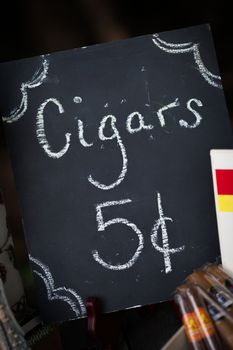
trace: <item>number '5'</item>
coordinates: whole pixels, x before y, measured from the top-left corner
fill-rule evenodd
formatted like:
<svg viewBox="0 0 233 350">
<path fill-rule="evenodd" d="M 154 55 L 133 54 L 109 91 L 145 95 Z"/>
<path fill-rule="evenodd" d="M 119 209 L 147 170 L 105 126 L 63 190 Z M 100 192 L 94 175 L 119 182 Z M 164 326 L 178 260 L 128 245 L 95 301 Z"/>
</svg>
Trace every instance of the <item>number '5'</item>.
<svg viewBox="0 0 233 350">
<path fill-rule="evenodd" d="M 122 270 L 130 268 L 136 261 L 139 257 L 142 250 L 144 246 L 144 238 L 142 233 L 135 224 L 131 222 L 124 218 L 116 218 L 109 220 L 105 222 L 103 217 L 102 208 L 111 206 L 120 205 L 126 204 L 132 202 L 130 199 L 124 199 L 126 200 L 112 201 L 101 203 L 96 206 L 96 216 L 98 231 L 104 231 L 108 226 L 116 224 L 121 224 L 125 225 L 133 230 L 136 234 L 138 238 L 139 242 L 138 247 L 136 251 L 130 260 L 124 264 L 111 265 L 111 264 L 105 262 L 100 256 L 97 250 L 93 250 L 92 253 L 94 259 L 105 268 L 113 270 Z"/>
</svg>

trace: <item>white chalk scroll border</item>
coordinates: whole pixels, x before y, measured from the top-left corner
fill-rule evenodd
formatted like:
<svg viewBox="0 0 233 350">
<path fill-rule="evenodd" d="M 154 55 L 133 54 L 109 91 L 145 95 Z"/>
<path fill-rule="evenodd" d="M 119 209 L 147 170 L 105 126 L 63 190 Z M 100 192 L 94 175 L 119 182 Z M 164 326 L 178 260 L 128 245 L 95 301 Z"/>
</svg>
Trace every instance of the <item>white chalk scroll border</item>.
<svg viewBox="0 0 233 350">
<path fill-rule="evenodd" d="M 24 115 L 27 110 L 28 106 L 28 89 L 32 89 L 37 87 L 41 85 L 45 80 L 47 76 L 49 68 L 49 61 L 47 57 L 47 56 L 42 55 L 41 57 L 42 59 L 42 63 L 40 67 L 34 74 L 31 79 L 31 80 L 22 83 L 20 89 L 22 96 L 21 102 L 18 108 L 16 108 L 11 111 L 9 116 L 3 116 L 2 119 L 4 122 L 11 123 L 17 121 Z"/>
<path fill-rule="evenodd" d="M 86 314 L 86 309 L 84 303 L 82 299 L 76 292 L 76 291 L 70 288 L 66 288 L 65 286 L 59 287 L 55 287 L 54 279 L 50 271 L 48 266 L 47 266 L 38 259 L 33 257 L 30 254 L 29 257 L 30 261 L 36 266 L 36 269 L 33 269 L 34 274 L 41 278 L 45 285 L 47 292 L 48 300 L 51 301 L 56 300 L 60 300 L 68 304 L 70 308 L 74 313 L 76 317 L 84 317 Z"/>
<path fill-rule="evenodd" d="M 166 52 L 169 53 L 175 54 L 192 53 L 198 70 L 204 79 L 211 85 L 218 88 L 222 89 L 221 81 L 221 77 L 210 72 L 204 64 L 201 57 L 199 48 L 201 44 L 197 43 L 190 42 L 180 43 L 169 43 L 163 40 L 159 37 L 159 34 L 154 34 L 153 33 L 152 40 L 157 47 Z"/>
</svg>

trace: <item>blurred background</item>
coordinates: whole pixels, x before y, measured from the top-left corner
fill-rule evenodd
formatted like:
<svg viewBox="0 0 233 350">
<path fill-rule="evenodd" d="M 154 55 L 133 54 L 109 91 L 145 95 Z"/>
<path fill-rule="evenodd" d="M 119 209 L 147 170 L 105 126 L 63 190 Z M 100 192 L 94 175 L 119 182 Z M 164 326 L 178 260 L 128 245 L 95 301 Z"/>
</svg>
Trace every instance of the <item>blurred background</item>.
<svg viewBox="0 0 233 350">
<path fill-rule="evenodd" d="M 0 58 L 1 62 L 62 50 L 117 40 L 205 23 L 209 23 L 211 27 L 231 121 L 233 122 L 233 41 L 231 1 L 199 1 L 194 2 L 181 0 L 171 1 L 163 1 L 103 0 L 19 0 L 15 2 L 8 0 L 1 12 L 2 16 L 1 25 L 1 49 Z M 32 282 L 29 271 L 19 207 L 10 163 L 5 145 L 2 125 L 0 121 L 0 188 L 2 192 L 2 200 L 6 209 L 8 230 L 12 235 L 15 248 L 14 257 L 14 264 L 20 271 L 29 304 L 33 305 L 34 295 L 31 289 Z M 124 316 L 125 327 L 128 339 L 127 349 L 148 349 L 158 349 L 180 324 L 172 315 L 170 304 L 162 307 L 158 306 L 155 317 L 150 313 L 139 314 L 133 311 Z M 62 334 L 69 332 L 70 344 L 63 348 L 72 349 L 72 337 L 77 329 L 77 325 L 73 324 L 73 334 L 70 326 L 63 326 Z M 154 325 L 161 323 L 161 339 L 155 344 Z M 168 332 L 163 332 L 163 319 L 166 315 L 170 315 L 170 327 Z M 149 335 L 148 341 L 144 340 L 145 348 L 140 341 Z M 0 274 L 5 273 L 4 269 L 0 267 Z M 22 291 L 20 297 L 22 302 Z M 152 316 L 153 323 L 150 322 Z"/>
</svg>

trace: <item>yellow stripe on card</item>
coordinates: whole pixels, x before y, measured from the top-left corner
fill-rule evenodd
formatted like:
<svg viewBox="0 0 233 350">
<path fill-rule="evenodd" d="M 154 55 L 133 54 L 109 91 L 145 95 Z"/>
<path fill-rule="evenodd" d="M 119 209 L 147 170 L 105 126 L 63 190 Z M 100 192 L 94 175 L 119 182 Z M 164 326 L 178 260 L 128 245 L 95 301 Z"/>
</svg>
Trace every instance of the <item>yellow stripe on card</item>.
<svg viewBox="0 0 233 350">
<path fill-rule="evenodd" d="M 218 207 L 219 211 L 224 212 L 233 212 L 233 195 L 218 195 Z"/>
</svg>

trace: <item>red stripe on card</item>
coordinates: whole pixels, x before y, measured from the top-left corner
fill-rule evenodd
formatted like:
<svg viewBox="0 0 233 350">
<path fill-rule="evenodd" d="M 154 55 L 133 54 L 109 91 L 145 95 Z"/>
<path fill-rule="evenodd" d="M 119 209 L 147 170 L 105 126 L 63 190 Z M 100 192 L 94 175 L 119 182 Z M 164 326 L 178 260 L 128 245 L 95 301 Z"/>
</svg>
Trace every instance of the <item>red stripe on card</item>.
<svg viewBox="0 0 233 350">
<path fill-rule="evenodd" d="M 220 170 L 216 170 L 217 189 L 218 194 L 221 195 L 232 195 L 233 193 L 233 169 L 218 169 Z"/>
</svg>

